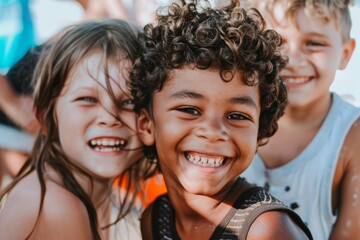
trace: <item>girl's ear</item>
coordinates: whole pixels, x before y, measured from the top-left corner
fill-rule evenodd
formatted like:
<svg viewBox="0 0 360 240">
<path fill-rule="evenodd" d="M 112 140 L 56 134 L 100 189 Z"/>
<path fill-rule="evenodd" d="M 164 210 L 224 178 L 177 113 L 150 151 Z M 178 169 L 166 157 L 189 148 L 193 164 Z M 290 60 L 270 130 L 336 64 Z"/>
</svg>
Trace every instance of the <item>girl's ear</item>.
<svg viewBox="0 0 360 240">
<path fill-rule="evenodd" d="M 146 146 L 153 146 L 155 143 L 155 136 L 154 131 L 155 131 L 153 122 L 148 111 L 144 109 L 143 108 L 137 116 L 137 126 L 140 138 Z"/>
<path fill-rule="evenodd" d="M 347 65 L 350 60 L 355 48 L 356 43 L 355 39 L 351 39 L 349 40 L 343 44 L 343 49 L 342 58 L 339 66 L 339 70 L 343 70 L 345 69 Z"/>
</svg>

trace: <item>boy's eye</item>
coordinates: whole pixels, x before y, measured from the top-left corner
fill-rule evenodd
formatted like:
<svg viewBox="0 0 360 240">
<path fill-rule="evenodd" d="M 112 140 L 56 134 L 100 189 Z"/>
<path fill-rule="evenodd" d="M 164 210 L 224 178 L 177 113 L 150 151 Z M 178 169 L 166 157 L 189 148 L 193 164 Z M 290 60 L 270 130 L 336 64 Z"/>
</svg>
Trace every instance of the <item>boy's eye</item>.
<svg viewBox="0 0 360 240">
<path fill-rule="evenodd" d="M 200 112 L 194 107 L 188 106 L 184 106 L 186 107 L 181 107 L 177 108 L 178 111 L 186 113 L 193 115 L 200 115 Z"/>
<path fill-rule="evenodd" d="M 249 117 L 242 113 L 230 113 L 226 118 L 230 120 L 238 121 L 245 120 L 249 120 Z"/>
<path fill-rule="evenodd" d="M 313 46 L 318 47 L 325 46 L 325 44 L 321 42 L 317 41 L 308 41 L 307 44 L 307 46 L 311 46 L 309 47 Z"/>
<path fill-rule="evenodd" d="M 134 100 L 132 99 L 128 99 L 120 101 L 120 106 L 122 109 L 129 110 L 133 110 L 134 108 Z"/>
</svg>

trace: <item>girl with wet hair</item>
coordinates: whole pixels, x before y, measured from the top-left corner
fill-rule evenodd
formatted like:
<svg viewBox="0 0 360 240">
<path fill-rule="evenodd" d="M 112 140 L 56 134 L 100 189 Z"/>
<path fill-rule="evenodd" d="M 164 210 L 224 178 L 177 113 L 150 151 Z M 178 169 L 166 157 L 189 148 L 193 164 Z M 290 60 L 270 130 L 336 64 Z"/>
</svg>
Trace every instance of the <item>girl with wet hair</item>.
<svg viewBox="0 0 360 240">
<path fill-rule="evenodd" d="M 136 26 L 122 20 L 113 19 L 83 23 L 69 28 L 58 39 L 41 57 L 34 76 L 35 86 L 35 111 L 41 127 L 31 156 L 13 183 L 8 186 L 0 195 L 0 231 L 3 239 L 113 239 L 140 238 L 133 209 L 136 204 L 141 188 L 140 180 L 151 174 L 153 168 L 145 159 L 142 152 L 142 144 L 137 135 L 133 101 L 128 86 L 129 76 L 128 72 L 138 54 L 139 44 L 137 37 L 139 30 Z M 125 187 L 123 191 L 113 191 L 113 185 L 116 178 L 118 184 Z"/>
</svg>

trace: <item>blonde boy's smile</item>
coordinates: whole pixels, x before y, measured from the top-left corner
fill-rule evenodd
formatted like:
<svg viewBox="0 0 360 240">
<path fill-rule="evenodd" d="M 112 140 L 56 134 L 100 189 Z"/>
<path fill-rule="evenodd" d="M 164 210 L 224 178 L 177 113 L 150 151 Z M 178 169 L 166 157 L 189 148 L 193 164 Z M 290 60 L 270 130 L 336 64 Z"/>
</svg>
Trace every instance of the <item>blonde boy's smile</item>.
<svg viewBox="0 0 360 240">
<path fill-rule="evenodd" d="M 285 83 L 288 88 L 298 87 L 303 85 L 311 81 L 313 79 L 310 77 L 305 77 L 287 76 L 282 76 L 282 79 L 284 83 Z"/>
<path fill-rule="evenodd" d="M 271 27 L 277 31 L 282 37 L 283 43 L 281 49 L 282 54 L 288 57 L 289 61 L 286 67 L 281 74 L 282 78 L 288 89 L 289 107 L 310 106 L 318 105 L 322 101 L 329 101 L 329 89 L 334 79 L 335 75 L 337 69 L 342 69 L 346 64 L 350 50 L 349 46 L 342 39 L 341 31 L 337 28 L 336 21 L 332 19 L 326 23 L 321 17 L 314 17 L 311 13 L 307 12 L 303 9 L 299 9 L 295 14 L 293 19 L 286 16 L 283 3 L 278 3 L 274 8 L 274 15 L 269 15 L 267 20 Z"/>
</svg>

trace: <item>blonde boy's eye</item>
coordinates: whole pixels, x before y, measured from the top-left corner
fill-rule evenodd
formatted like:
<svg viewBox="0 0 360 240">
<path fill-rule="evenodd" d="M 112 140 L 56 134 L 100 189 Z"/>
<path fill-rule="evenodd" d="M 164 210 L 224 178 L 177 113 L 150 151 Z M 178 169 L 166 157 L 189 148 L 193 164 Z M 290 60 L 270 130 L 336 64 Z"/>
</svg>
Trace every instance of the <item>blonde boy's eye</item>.
<svg viewBox="0 0 360 240">
<path fill-rule="evenodd" d="M 321 42 L 317 41 L 310 41 L 306 44 L 309 46 L 315 46 L 316 47 L 320 46 L 324 46 L 326 45 Z"/>
</svg>

